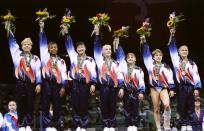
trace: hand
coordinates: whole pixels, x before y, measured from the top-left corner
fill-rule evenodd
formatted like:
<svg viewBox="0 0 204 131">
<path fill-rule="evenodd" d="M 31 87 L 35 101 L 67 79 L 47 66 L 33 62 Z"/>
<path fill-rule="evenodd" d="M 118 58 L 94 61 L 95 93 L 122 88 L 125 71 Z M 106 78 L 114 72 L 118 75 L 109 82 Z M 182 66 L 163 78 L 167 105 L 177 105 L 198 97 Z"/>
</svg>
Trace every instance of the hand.
<svg viewBox="0 0 204 131">
<path fill-rule="evenodd" d="M 95 86 L 93 85 L 91 85 L 90 89 L 90 93 L 91 95 L 95 95 Z"/>
<path fill-rule="evenodd" d="M 41 89 L 41 85 L 39 84 L 38 84 L 35 89 L 35 91 L 36 95 L 40 93 Z"/>
<path fill-rule="evenodd" d="M 175 92 L 171 90 L 169 93 L 169 97 L 171 98 L 174 97 Z"/>
<path fill-rule="evenodd" d="M 197 97 L 199 96 L 199 90 L 194 90 L 194 96 Z"/>
<path fill-rule="evenodd" d="M 65 89 L 63 88 L 61 88 L 59 93 L 61 98 L 63 96 L 64 96 L 65 93 Z"/>
<path fill-rule="evenodd" d="M 94 27 L 94 31 L 95 35 L 99 35 L 99 25 L 95 25 Z"/>
<path fill-rule="evenodd" d="M 173 37 L 176 31 L 176 29 L 175 28 L 171 28 L 170 31 L 170 33 Z"/>
<path fill-rule="evenodd" d="M 140 43 L 142 44 L 146 42 L 146 39 L 144 35 L 141 35 L 140 38 Z"/>
<path fill-rule="evenodd" d="M 121 99 L 124 95 L 124 90 L 122 89 L 120 89 L 118 93 L 118 95 Z"/>
<path fill-rule="evenodd" d="M 139 93 L 139 97 L 138 95 L 140 101 L 142 101 L 144 99 L 144 95 L 141 93 Z"/>
</svg>

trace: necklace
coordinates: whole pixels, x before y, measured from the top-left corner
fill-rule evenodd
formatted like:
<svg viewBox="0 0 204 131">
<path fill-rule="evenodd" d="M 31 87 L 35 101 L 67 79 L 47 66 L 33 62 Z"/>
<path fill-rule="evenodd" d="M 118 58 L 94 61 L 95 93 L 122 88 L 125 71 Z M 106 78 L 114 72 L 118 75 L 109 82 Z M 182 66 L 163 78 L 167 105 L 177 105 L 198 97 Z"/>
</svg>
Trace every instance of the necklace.
<svg viewBox="0 0 204 131">
<path fill-rule="evenodd" d="M 30 67 L 32 55 L 31 53 L 27 54 L 24 53 L 24 57 L 26 64 L 26 69 L 25 67 L 26 71 L 30 71 Z"/>
<path fill-rule="evenodd" d="M 77 59 L 77 65 L 79 69 L 79 73 L 81 74 L 82 72 L 83 64 L 86 58 L 86 55 L 85 55 L 82 57 L 81 58 L 78 54 Z"/>
<path fill-rule="evenodd" d="M 181 64 L 180 64 L 182 72 L 182 75 L 185 75 L 186 74 L 185 70 L 187 62 L 188 61 L 183 61 L 185 60 L 181 61 Z"/>
<path fill-rule="evenodd" d="M 132 65 L 132 68 L 129 64 L 128 67 L 128 77 L 131 77 L 131 75 L 135 67 L 135 65 Z"/>
<path fill-rule="evenodd" d="M 108 74 L 110 74 L 112 65 L 112 60 L 111 59 L 107 60 L 109 59 L 105 59 L 105 63 L 108 68 Z"/>
<path fill-rule="evenodd" d="M 52 69 L 54 73 L 55 72 L 57 67 L 57 56 L 51 56 Z"/>
<path fill-rule="evenodd" d="M 159 80 L 159 76 L 161 67 L 163 65 L 159 64 L 155 64 L 156 74 L 156 80 Z"/>
</svg>

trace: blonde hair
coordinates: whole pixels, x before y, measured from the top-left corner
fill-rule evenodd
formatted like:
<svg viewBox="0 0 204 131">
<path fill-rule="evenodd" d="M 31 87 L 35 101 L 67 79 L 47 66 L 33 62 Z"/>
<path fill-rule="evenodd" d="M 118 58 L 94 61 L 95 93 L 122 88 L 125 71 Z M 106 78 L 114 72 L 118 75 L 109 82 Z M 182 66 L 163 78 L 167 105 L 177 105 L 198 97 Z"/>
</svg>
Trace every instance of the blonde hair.
<svg viewBox="0 0 204 131">
<path fill-rule="evenodd" d="M 186 47 L 188 50 L 188 46 L 186 45 L 181 45 L 179 48 L 179 52 L 182 47 Z"/>
<path fill-rule="evenodd" d="M 160 53 L 163 57 L 163 54 L 161 50 L 159 49 L 155 49 L 152 53 L 152 54 L 154 57 L 156 53 Z"/>
<path fill-rule="evenodd" d="M 31 38 L 25 38 L 21 43 L 22 46 L 24 43 L 31 43 L 29 44 L 33 45 Z"/>
</svg>

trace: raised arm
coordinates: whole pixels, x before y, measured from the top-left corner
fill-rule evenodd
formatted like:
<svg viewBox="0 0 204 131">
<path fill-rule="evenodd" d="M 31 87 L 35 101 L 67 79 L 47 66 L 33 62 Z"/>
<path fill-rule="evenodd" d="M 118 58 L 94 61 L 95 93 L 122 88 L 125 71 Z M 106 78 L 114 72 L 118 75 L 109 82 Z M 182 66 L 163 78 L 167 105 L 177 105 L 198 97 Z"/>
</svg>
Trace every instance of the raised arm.
<svg viewBox="0 0 204 131">
<path fill-rule="evenodd" d="M 175 71 L 177 71 L 179 67 L 179 62 L 180 58 L 178 52 L 178 50 L 176 44 L 176 40 L 174 36 L 174 32 L 175 34 L 174 30 L 169 31 L 171 32 L 171 33 L 168 44 L 170 54 L 171 58 Z"/>
<path fill-rule="evenodd" d="M 102 58 L 102 53 L 101 42 L 99 36 L 100 35 L 96 35 L 94 42 L 94 58 L 98 67 L 100 67 L 102 64 L 103 56 Z"/>
<path fill-rule="evenodd" d="M 66 49 L 70 59 L 71 63 L 75 60 L 77 60 L 77 54 L 74 47 L 72 39 L 70 35 L 67 35 L 65 39 L 66 39 L 65 42 Z"/>
<path fill-rule="evenodd" d="M 9 47 L 12 58 L 15 68 L 17 67 L 17 61 L 20 56 L 20 55 L 22 52 L 20 49 L 19 45 L 16 43 L 16 40 L 13 34 L 13 33 L 10 32 L 9 35 Z"/>
<path fill-rule="evenodd" d="M 119 64 L 119 70 L 122 72 L 127 72 L 127 64 L 125 58 L 125 54 L 123 49 L 119 44 L 118 49 L 116 49 L 116 59 Z"/>
<path fill-rule="evenodd" d="M 46 64 L 48 60 L 50 57 L 50 55 L 48 51 L 48 46 L 46 34 L 44 32 L 40 32 L 39 35 L 39 40 L 40 52 L 40 56 L 42 67 L 43 68 Z"/>
<path fill-rule="evenodd" d="M 153 60 L 151 52 L 149 46 L 146 41 L 145 36 L 141 36 L 140 39 L 141 40 L 140 43 L 141 43 L 143 48 L 142 49 L 143 60 L 146 67 L 149 73 L 151 67 L 153 63 Z"/>
</svg>

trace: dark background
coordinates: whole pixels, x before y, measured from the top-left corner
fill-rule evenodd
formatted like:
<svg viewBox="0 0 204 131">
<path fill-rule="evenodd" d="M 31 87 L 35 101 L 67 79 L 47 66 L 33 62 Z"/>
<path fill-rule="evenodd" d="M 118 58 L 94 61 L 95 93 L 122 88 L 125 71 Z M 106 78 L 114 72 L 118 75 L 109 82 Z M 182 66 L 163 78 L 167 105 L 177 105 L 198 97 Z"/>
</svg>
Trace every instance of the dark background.
<svg viewBox="0 0 204 131">
<path fill-rule="evenodd" d="M 129 38 L 125 39 L 121 39 L 121 44 L 124 48 L 126 53 L 129 52 L 134 52 L 137 57 L 137 64 L 142 67 L 146 73 L 143 62 L 141 58 L 139 42 L 139 37 L 136 33 L 136 29 L 140 27 L 142 20 L 146 17 L 150 17 L 152 25 L 152 35 L 147 40 L 150 45 L 152 50 L 159 48 L 164 52 L 164 61 L 172 67 L 167 44 L 169 36 L 169 31 L 166 25 L 170 13 L 175 10 L 177 14 L 182 13 L 184 14 L 186 20 L 180 24 L 176 33 L 177 45 L 185 44 L 189 46 L 189 52 L 190 50 L 189 58 L 196 62 L 199 69 L 201 79 L 204 79 L 204 55 L 203 51 L 204 43 L 204 8 L 204 0 L 86 0 L 52 0 L 48 1 L 42 0 L 0 0 L 0 15 L 4 15 L 7 13 L 6 9 L 10 9 L 13 15 L 17 17 L 15 24 L 16 26 L 16 31 L 15 36 L 19 44 L 25 37 L 31 37 L 34 44 L 32 51 L 35 54 L 39 55 L 38 36 L 39 29 L 38 24 L 35 20 L 36 18 L 35 12 L 46 7 L 51 14 L 55 14 L 56 18 L 52 20 L 48 20 L 46 23 L 45 30 L 48 40 L 49 41 L 55 41 L 59 43 L 59 55 L 67 61 L 67 65 L 69 65 L 69 59 L 65 57 L 66 52 L 63 38 L 59 36 L 59 28 L 61 17 L 63 16 L 65 8 L 71 9 L 72 13 L 76 18 L 76 23 L 72 23 L 70 31 L 74 42 L 83 41 L 87 44 L 87 54 L 93 57 L 93 43 L 94 37 L 90 36 L 93 26 L 88 20 L 88 18 L 94 16 L 98 13 L 107 13 L 111 16 L 110 23 L 112 30 L 120 29 L 123 25 L 130 25 L 130 31 Z M 0 27 L 0 81 L 1 85 L 9 84 L 13 84 L 15 80 L 13 72 L 13 65 L 8 46 L 8 41 L 3 23 Z M 102 31 L 103 35 L 102 43 L 112 43 L 113 39 L 113 32 L 109 33 L 105 27 Z M 145 74 L 146 80 L 147 78 L 147 74 Z"/>
</svg>

